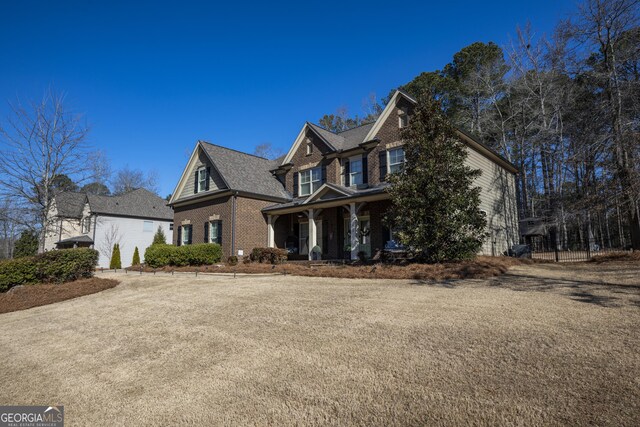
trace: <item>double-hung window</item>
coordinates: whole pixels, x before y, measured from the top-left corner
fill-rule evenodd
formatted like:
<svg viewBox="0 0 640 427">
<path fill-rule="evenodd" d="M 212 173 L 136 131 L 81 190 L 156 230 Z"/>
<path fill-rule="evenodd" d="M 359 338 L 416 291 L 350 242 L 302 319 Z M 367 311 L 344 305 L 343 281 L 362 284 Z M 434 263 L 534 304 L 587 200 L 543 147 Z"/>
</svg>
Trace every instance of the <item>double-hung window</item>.
<svg viewBox="0 0 640 427">
<path fill-rule="evenodd" d="M 350 158 L 349 181 L 350 186 L 355 186 L 363 183 L 363 165 L 362 156 L 358 156 Z"/>
<path fill-rule="evenodd" d="M 185 225 L 183 226 L 182 227 L 182 244 L 185 245 L 191 244 L 192 229 L 192 225 Z"/>
<path fill-rule="evenodd" d="M 216 243 L 221 244 L 222 242 L 222 238 L 221 221 L 219 220 L 209 221 L 209 243 Z"/>
<path fill-rule="evenodd" d="M 394 173 L 398 172 L 403 168 L 405 160 L 404 149 L 402 147 L 398 148 L 392 149 L 388 151 L 389 160 L 388 161 L 389 169 L 389 173 Z"/>
<path fill-rule="evenodd" d="M 206 168 L 202 167 L 202 168 L 198 169 L 198 192 L 206 191 L 207 173 Z"/>
<path fill-rule="evenodd" d="M 84 217 L 82 221 L 82 232 L 86 234 L 90 232 L 91 230 L 91 217 Z"/>
<path fill-rule="evenodd" d="M 302 196 L 311 194 L 319 188 L 321 184 L 321 168 L 314 168 L 299 172 L 299 179 L 300 183 L 299 194 Z"/>
</svg>

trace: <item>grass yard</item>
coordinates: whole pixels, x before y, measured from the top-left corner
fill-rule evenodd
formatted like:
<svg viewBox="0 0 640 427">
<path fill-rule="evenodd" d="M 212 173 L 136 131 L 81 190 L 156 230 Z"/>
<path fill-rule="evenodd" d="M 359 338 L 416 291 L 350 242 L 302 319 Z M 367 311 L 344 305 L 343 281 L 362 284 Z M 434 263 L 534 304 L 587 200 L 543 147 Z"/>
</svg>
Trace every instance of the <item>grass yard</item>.
<svg viewBox="0 0 640 427">
<path fill-rule="evenodd" d="M 484 279 L 438 282 L 413 279 L 401 281 L 284 276 L 225 276 L 98 274 L 123 283 L 102 292 L 46 306 L 0 315 L 4 330 L 0 336 L 0 404 L 64 404 L 67 425 L 225 425 L 232 424 L 273 425 L 310 424 L 351 425 L 585 425 L 640 425 L 640 265 L 636 263 L 605 263 L 516 265 L 506 275 Z"/>
</svg>

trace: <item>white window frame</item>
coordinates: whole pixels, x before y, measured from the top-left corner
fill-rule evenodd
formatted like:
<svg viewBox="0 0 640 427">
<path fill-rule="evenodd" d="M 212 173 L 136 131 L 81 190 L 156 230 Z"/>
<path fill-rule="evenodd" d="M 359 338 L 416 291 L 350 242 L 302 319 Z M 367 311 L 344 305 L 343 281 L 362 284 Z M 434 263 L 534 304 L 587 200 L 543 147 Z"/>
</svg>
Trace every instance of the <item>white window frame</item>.
<svg viewBox="0 0 640 427">
<path fill-rule="evenodd" d="M 400 146 L 399 147 L 395 147 L 387 150 L 387 173 L 389 174 L 397 172 L 398 171 L 393 171 L 391 170 L 392 166 L 401 165 L 403 166 L 406 160 L 405 159 L 404 147 Z M 392 165 L 391 160 L 391 151 L 402 150 L 403 155 L 402 156 L 402 162 L 397 162 Z"/>
<path fill-rule="evenodd" d="M 308 140 L 306 142 L 306 155 L 311 155 L 313 152 L 313 146 L 312 141 Z"/>
<path fill-rule="evenodd" d="M 298 187 L 298 194 L 301 196 L 306 196 L 312 194 L 320 187 L 322 178 L 322 171 L 320 167 L 317 167 L 304 170 L 299 172 Z M 303 192 L 303 185 L 309 184 L 309 192 Z M 303 177 L 308 173 L 309 175 L 309 180 L 303 182 Z M 314 174 L 317 173 L 317 179 L 314 179 Z"/>
<path fill-rule="evenodd" d="M 91 218 L 90 216 L 88 217 L 83 218 L 82 223 L 82 233 L 85 234 L 90 233 L 91 231 Z"/>
<path fill-rule="evenodd" d="M 398 116 L 399 120 L 398 124 L 400 129 L 407 127 L 409 123 L 409 116 L 407 110 L 404 109 L 403 108 Z"/>
<path fill-rule="evenodd" d="M 209 233 L 208 231 L 209 242 L 207 243 L 218 243 L 218 234 L 220 233 L 220 229 L 219 224 L 221 224 L 221 220 L 212 220 L 214 221 L 209 221 Z M 214 223 L 216 226 L 216 237 L 214 240 L 213 235 Z M 222 239 L 220 239 L 220 242 L 222 242 Z"/>
<path fill-rule="evenodd" d="M 143 232 L 153 232 L 153 221 L 149 221 L 145 220 L 143 222 Z"/>
<path fill-rule="evenodd" d="M 362 155 L 357 155 L 359 156 L 354 156 L 349 158 L 349 182 L 350 186 L 355 186 L 363 184 L 363 178 L 364 172 L 363 168 L 364 164 Z M 354 162 L 359 162 L 360 166 L 360 172 L 353 172 L 353 166 Z M 359 175 L 359 182 L 355 182 L 354 177 Z"/>
<path fill-rule="evenodd" d="M 206 191 L 206 186 L 207 178 L 206 167 L 202 167 L 198 168 L 198 184 L 197 182 L 198 188 L 198 193 L 205 191 Z"/>
<path fill-rule="evenodd" d="M 191 236 L 192 230 L 192 226 L 190 225 L 183 225 L 182 228 L 181 233 L 182 245 L 188 245 Z M 188 229 L 188 233 L 186 232 Z"/>
</svg>

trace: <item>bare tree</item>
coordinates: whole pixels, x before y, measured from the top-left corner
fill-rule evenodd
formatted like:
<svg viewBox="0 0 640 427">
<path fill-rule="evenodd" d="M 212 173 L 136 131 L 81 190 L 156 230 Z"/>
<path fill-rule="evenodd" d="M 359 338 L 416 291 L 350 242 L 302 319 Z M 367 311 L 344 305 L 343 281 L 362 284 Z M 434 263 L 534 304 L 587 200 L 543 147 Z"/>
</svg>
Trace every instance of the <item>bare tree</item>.
<svg viewBox="0 0 640 427">
<path fill-rule="evenodd" d="M 112 255 L 113 249 L 115 244 L 121 244 L 122 235 L 120 234 L 118 225 L 112 223 L 109 227 L 105 233 L 104 237 L 101 241 L 98 248 L 101 254 L 106 257 L 107 260 L 110 260 Z"/>
<path fill-rule="evenodd" d="M 268 142 L 257 145 L 255 148 L 253 154 L 257 156 L 265 158 L 270 160 L 274 160 L 283 155 L 286 154 L 281 148 L 274 147 L 271 143 Z"/>
<path fill-rule="evenodd" d="M 118 195 L 141 188 L 144 188 L 154 193 L 158 192 L 157 182 L 158 180 L 158 173 L 155 171 L 150 171 L 146 173 L 139 169 L 132 169 L 128 165 L 117 171 L 111 182 L 112 191 L 114 195 Z"/>
<path fill-rule="evenodd" d="M 64 97 L 50 88 L 39 102 L 31 102 L 24 106 L 20 101 L 10 104 L 11 112 L 5 123 L 0 126 L 0 137 L 2 144 L 0 151 L 0 195 L 9 199 L 18 207 L 29 211 L 30 216 L 14 219 L 23 225 L 39 232 L 40 238 L 40 251 L 44 250 L 45 231 L 51 222 L 50 214 L 56 177 L 63 175 L 76 178 L 75 182 L 82 181 L 92 174 L 91 165 L 87 160 L 89 152 L 86 142 L 88 128 L 81 116 L 75 114 L 66 107 Z"/>
</svg>

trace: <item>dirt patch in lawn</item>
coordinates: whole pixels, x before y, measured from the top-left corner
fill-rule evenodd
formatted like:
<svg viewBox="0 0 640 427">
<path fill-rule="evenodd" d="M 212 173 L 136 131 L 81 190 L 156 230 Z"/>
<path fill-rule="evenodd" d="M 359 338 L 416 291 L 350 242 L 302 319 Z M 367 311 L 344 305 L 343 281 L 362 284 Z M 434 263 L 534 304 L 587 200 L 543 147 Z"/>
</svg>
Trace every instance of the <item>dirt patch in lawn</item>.
<svg viewBox="0 0 640 427">
<path fill-rule="evenodd" d="M 422 264 L 394 265 L 386 264 L 364 265 L 317 264 L 309 263 L 288 263 L 276 265 L 253 263 L 245 264 L 241 263 L 235 266 L 223 264 L 203 266 L 175 267 L 167 267 L 156 269 L 144 266 L 142 271 L 149 272 L 157 271 L 172 272 L 231 273 L 258 274 L 280 273 L 299 276 L 345 278 L 358 279 L 409 279 L 427 281 L 438 281 L 456 279 L 483 279 L 503 274 L 510 268 L 514 266 L 533 264 L 533 260 L 524 260 L 506 257 L 496 257 L 480 256 L 473 260 L 458 262 L 435 264 Z M 139 271 L 141 266 L 130 268 L 134 271 Z"/>
<path fill-rule="evenodd" d="M 93 278 L 60 284 L 47 284 L 27 285 L 14 288 L 4 293 L 0 293 L 0 313 L 6 313 L 49 304 L 95 293 L 115 287 L 119 282 L 113 279 Z"/>
</svg>

